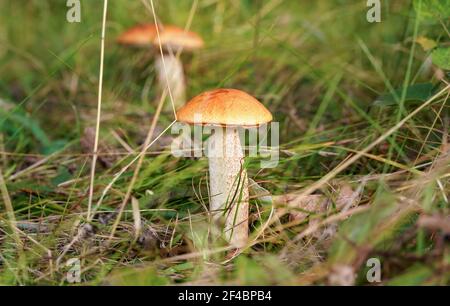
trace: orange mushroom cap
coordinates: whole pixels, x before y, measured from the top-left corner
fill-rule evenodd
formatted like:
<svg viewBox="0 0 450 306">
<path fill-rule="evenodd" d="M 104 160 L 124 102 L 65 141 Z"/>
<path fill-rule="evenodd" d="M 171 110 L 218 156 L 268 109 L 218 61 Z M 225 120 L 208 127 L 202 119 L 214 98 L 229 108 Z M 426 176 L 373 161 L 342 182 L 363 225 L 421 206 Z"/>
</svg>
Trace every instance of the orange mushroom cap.
<svg viewBox="0 0 450 306">
<path fill-rule="evenodd" d="M 272 121 L 273 117 L 269 110 L 260 102 L 250 95 L 242 91 L 234 89 L 217 89 L 205 92 L 195 97 L 185 104 L 177 113 L 177 117 L 178 121 L 191 124 L 243 126 L 257 126 Z"/>
<path fill-rule="evenodd" d="M 172 25 L 168 25 L 159 27 L 159 40 L 158 37 L 157 30 L 155 24 L 143 24 L 131 28 L 120 35 L 117 40 L 119 44 L 138 46 L 158 46 L 160 41 L 163 48 L 168 49 L 168 48 L 177 49 L 181 48 L 189 50 L 199 49 L 204 46 L 204 40 L 196 33 L 191 31 L 187 31 L 181 28 Z"/>
<path fill-rule="evenodd" d="M 169 25 L 164 27 L 163 31 L 160 31 L 160 40 L 162 46 L 168 48 L 170 47 L 175 49 L 184 48 L 182 49 L 192 50 L 201 48 L 204 46 L 204 42 L 202 38 L 196 33 L 191 31 L 186 31 L 183 29 L 174 26 Z M 159 44 L 158 36 L 154 40 L 154 44 L 157 45 Z"/>
<path fill-rule="evenodd" d="M 144 24 L 135 26 L 126 31 L 119 36 L 117 40 L 119 44 L 130 45 L 134 45 L 141 46 L 148 45 L 152 44 L 157 36 L 156 28 L 154 24 Z"/>
</svg>

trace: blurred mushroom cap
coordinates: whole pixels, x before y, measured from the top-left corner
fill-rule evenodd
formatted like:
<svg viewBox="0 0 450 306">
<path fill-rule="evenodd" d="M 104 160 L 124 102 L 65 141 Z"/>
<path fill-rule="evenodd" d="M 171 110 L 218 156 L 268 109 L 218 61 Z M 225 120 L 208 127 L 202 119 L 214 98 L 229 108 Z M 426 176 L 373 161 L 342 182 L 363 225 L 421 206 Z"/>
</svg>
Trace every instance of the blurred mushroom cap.
<svg viewBox="0 0 450 306">
<path fill-rule="evenodd" d="M 168 25 L 164 27 L 163 31 L 160 31 L 160 37 L 161 45 L 165 48 L 171 48 L 175 50 L 181 49 L 189 50 L 193 50 L 201 48 L 204 46 L 204 42 L 202 38 L 198 34 L 194 32 L 184 30 L 175 26 Z M 156 45 L 160 44 L 157 36 L 154 41 L 155 46 Z"/>
<path fill-rule="evenodd" d="M 156 28 L 154 24 L 144 24 L 142 25 L 138 25 L 131 28 L 126 31 L 119 36 L 117 40 L 119 44 L 134 46 L 146 46 L 151 45 L 157 36 Z"/>
<path fill-rule="evenodd" d="M 134 46 L 151 46 L 158 47 L 160 40 L 163 49 L 172 49 L 176 51 L 180 49 L 191 50 L 199 49 L 204 46 L 204 41 L 197 33 L 185 30 L 181 28 L 172 25 L 168 25 L 159 27 L 159 39 L 155 24 L 142 24 L 131 28 L 120 35 L 117 40 L 119 44 Z"/>
</svg>

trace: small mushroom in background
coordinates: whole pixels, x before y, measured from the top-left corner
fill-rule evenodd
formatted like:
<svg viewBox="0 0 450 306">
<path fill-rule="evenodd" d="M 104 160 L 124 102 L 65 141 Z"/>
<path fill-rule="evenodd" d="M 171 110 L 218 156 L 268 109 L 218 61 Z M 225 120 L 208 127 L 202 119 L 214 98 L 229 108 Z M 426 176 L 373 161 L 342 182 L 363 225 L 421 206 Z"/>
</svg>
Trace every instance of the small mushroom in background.
<svg viewBox="0 0 450 306">
<path fill-rule="evenodd" d="M 175 26 L 168 25 L 159 27 L 159 38 L 155 24 L 142 24 L 134 27 L 121 34 L 117 40 L 119 44 L 140 47 L 151 47 L 157 55 L 154 63 L 157 74 L 158 83 L 161 93 L 169 86 L 173 100 L 175 109 L 181 107 L 186 102 L 186 84 L 184 71 L 182 63 L 179 58 L 178 53 L 185 50 L 191 51 L 204 47 L 204 40 L 196 33 L 179 28 Z M 172 110 L 172 104 L 166 104 L 165 109 L 167 111 Z M 160 42 L 163 51 L 161 56 L 159 48 Z"/>
<path fill-rule="evenodd" d="M 242 91 L 234 89 L 217 89 L 200 94 L 191 100 L 177 112 L 178 121 L 190 124 L 212 127 L 213 132 L 208 141 L 209 178 L 210 198 L 210 210 L 215 221 L 223 221 L 225 237 L 234 248 L 241 248 L 247 243 L 248 235 L 248 209 L 249 201 L 247 172 L 244 166 L 244 152 L 239 133 L 243 129 L 258 126 L 272 121 L 272 115 L 262 104 L 253 97 Z"/>
</svg>

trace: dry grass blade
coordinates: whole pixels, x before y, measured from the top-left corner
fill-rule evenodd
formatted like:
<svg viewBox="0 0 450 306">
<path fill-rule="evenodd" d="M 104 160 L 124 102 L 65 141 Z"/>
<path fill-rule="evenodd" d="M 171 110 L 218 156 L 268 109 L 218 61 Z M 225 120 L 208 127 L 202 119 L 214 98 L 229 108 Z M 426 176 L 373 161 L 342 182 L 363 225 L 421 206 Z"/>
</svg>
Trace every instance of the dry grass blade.
<svg viewBox="0 0 450 306">
<path fill-rule="evenodd" d="M 18 230 L 16 226 L 16 220 L 13 206 L 8 191 L 3 175 L 1 168 L 0 170 L 0 191 L 1 191 L 4 204 L 7 215 L 9 225 L 14 239 L 17 246 L 18 250 L 22 250 L 22 243 Z"/>
<path fill-rule="evenodd" d="M 98 156 L 97 154 L 99 138 L 100 125 L 101 117 L 102 99 L 103 81 L 104 59 L 105 40 L 106 28 L 106 21 L 108 4 L 108 0 L 104 0 L 103 15 L 102 25 L 100 58 L 99 79 L 98 94 L 97 109 L 97 113 L 95 135 L 94 147 L 91 168 L 90 181 L 88 203 L 88 208 L 87 219 L 90 220 L 91 218 L 91 213 L 93 197 L 94 188 L 95 172 L 96 164 Z"/>
</svg>

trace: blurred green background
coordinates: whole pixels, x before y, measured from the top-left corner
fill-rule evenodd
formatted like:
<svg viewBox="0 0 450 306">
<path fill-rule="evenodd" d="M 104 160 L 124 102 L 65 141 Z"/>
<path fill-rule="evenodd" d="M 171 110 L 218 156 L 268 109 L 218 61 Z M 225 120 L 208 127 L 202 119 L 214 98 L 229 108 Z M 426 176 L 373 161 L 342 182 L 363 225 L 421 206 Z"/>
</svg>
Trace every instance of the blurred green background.
<svg viewBox="0 0 450 306">
<path fill-rule="evenodd" d="M 181 55 L 186 73 L 189 98 L 209 89 L 223 87 L 238 88 L 253 95 L 271 110 L 280 126 L 281 155 L 278 168 L 261 170 L 257 159 L 248 161 L 249 174 L 272 199 L 264 202 L 256 193 L 252 198 L 251 233 L 256 234 L 269 219 L 273 223 L 262 231 L 258 241 L 242 254 L 228 261 L 220 250 L 223 240 L 205 246 L 208 221 L 204 206 L 208 204 L 206 188 L 207 160 L 177 159 L 160 143 L 152 147 L 133 189 L 133 196 L 141 210 L 143 235 L 133 238 L 133 215 L 129 204 L 112 244 L 104 244 L 110 232 L 114 209 L 120 204 L 132 175 L 129 169 L 115 182 L 100 206 L 106 221 L 97 217 L 92 224 L 95 230 L 71 244 L 80 224 L 85 222 L 92 141 L 85 129 L 95 126 L 97 104 L 103 0 L 81 1 L 81 23 L 68 23 L 66 0 L 0 0 L 0 121 L 1 167 L 4 178 L 3 201 L 7 190 L 19 223 L 21 244 L 14 240 L 4 205 L 0 205 L 0 284 L 66 284 L 64 262 L 73 257 L 81 258 L 82 282 L 88 284 L 174 284 L 344 284 L 348 272 L 354 284 L 368 284 L 366 260 L 373 257 L 381 259 L 383 284 L 449 284 L 448 218 L 449 164 L 448 152 L 449 106 L 445 95 L 439 97 L 384 141 L 314 192 L 328 203 L 312 207 L 291 207 L 277 220 L 270 219 L 272 207 L 284 206 L 276 201 L 284 195 L 293 196 L 329 173 L 345 159 L 360 151 L 443 88 L 448 80 L 450 5 L 449 1 L 381 1 L 381 23 L 368 23 L 366 1 L 212 0 L 153 1 L 159 22 L 184 27 L 192 15 L 191 29 L 205 39 L 205 49 Z M 94 203 L 98 202 L 114 175 L 131 160 L 126 149 L 136 149 L 142 144 L 155 112 L 159 96 L 153 67 L 154 51 L 126 48 L 115 43 L 118 35 L 135 24 L 155 22 L 144 1 L 110 0 L 107 13 L 100 149 L 102 153 L 115 153 L 101 157 L 95 179 Z M 173 114 L 164 113 L 158 118 L 157 135 L 174 120 Z M 305 214 L 297 220 L 291 209 Z M 170 141 L 170 135 L 164 135 L 163 140 Z"/>
</svg>

